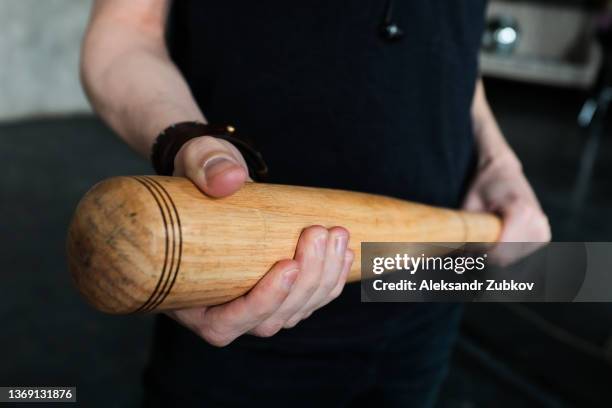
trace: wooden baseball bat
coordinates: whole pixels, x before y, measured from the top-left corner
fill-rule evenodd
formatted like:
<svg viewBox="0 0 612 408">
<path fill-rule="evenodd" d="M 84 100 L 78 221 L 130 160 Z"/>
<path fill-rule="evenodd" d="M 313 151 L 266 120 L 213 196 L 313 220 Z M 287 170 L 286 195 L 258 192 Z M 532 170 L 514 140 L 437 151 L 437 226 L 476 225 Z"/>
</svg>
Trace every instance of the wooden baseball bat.
<svg viewBox="0 0 612 408">
<path fill-rule="evenodd" d="M 248 183 L 237 193 L 227 198 L 215 199 L 206 196 L 190 181 L 183 178 L 147 176 L 114 177 L 98 183 L 80 200 L 69 229 L 67 244 L 69 266 L 77 286 L 86 299 L 96 308 L 107 313 L 120 314 L 166 310 L 227 302 L 248 292 L 277 260 L 293 257 L 296 243 L 302 229 L 311 225 L 344 226 L 351 232 L 350 247 L 356 254 L 349 280 L 360 280 L 360 242 L 495 242 L 500 234 L 501 222 L 496 216 L 438 208 L 375 195 L 337 190 L 266 184 Z"/>
</svg>

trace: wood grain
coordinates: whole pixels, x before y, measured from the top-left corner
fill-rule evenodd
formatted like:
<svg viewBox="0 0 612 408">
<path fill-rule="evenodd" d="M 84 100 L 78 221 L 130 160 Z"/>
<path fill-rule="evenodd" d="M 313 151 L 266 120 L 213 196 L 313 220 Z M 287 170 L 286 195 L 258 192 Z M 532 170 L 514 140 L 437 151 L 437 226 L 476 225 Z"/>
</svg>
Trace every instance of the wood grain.
<svg viewBox="0 0 612 408">
<path fill-rule="evenodd" d="M 69 229 L 67 244 L 69 266 L 77 286 L 86 299 L 95 307 L 104 312 L 118 314 L 156 311 L 224 303 L 246 293 L 277 260 L 293 257 L 296 243 L 302 229 L 311 225 L 342 226 L 351 232 L 350 248 L 355 251 L 356 258 L 348 280 L 360 280 L 360 242 L 495 242 L 499 236 L 501 224 L 497 217 L 489 214 L 477 214 L 433 207 L 375 195 L 335 190 L 267 184 L 247 183 L 239 192 L 228 198 L 214 199 L 204 196 L 188 179 L 151 176 L 131 176 L 108 179 L 94 186 L 79 203 Z"/>
</svg>

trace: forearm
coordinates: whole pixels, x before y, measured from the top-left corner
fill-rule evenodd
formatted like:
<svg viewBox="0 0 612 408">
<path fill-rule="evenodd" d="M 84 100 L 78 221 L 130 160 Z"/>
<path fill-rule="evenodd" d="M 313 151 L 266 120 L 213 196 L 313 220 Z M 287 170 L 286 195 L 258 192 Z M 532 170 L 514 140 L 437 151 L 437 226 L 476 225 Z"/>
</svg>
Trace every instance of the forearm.
<svg viewBox="0 0 612 408">
<path fill-rule="evenodd" d="M 487 100 L 482 80 L 479 80 L 476 85 L 472 107 L 472 120 L 474 133 L 479 159 L 481 165 L 496 159 L 497 160 L 511 161 L 520 166 L 520 163 L 504 137 L 499 127 Z"/>
<path fill-rule="evenodd" d="M 102 16 L 92 20 L 84 41 L 81 66 L 82 82 L 94 109 L 128 144 L 143 155 L 148 156 L 156 135 L 170 124 L 190 120 L 205 120 L 196 104 L 186 83 L 179 71 L 169 58 L 163 36 L 163 30 L 149 31 L 123 23 L 118 16 Z"/>
<path fill-rule="evenodd" d="M 472 112 L 474 133 L 479 159 L 478 167 L 464 199 L 462 207 L 470 211 L 491 211 L 502 215 L 504 226 L 499 242 L 533 242 L 538 243 L 550 241 L 550 227 L 534 192 L 524 174 L 520 162 L 506 141 L 497 123 L 486 99 L 482 81 L 478 81 L 475 91 Z M 519 247 L 499 247 L 491 252 L 490 260 L 494 263 L 507 265 L 537 249 L 538 245 L 528 245 Z"/>
</svg>

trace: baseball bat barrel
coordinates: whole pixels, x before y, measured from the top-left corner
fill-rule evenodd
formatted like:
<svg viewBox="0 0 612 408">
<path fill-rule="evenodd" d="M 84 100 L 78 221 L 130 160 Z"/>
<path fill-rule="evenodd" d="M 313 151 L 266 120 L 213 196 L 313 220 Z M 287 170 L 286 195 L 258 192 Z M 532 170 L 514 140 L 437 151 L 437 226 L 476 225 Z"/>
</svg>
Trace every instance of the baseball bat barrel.
<svg viewBox="0 0 612 408">
<path fill-rule="evenodd" d="M 67 243 L 68 263 L 76 285 L 88 302 L 101 311 L 116 314 L 158 311 L 225 303 L 242 295 L 251 289 L 276 261 L 293 257 L 297 240 L 302 230 L 310 225 L 343 226 L 350 231 L 350 247 L 356 255 L 349 277 L 350 281 L 360 280 L 360 242 L 496 242 L 500 233 L 501 223 L 497 216 L 439 208 L 370 194 L 327 189 L 252 183 L 248 183 L 234 195 L 221 199 L 208 198 L 192 183 L 184 178 L 149 176 L 128 176 L 108 179 L 95 185 L 80 201 L 70 225 Z"/>
</svg>

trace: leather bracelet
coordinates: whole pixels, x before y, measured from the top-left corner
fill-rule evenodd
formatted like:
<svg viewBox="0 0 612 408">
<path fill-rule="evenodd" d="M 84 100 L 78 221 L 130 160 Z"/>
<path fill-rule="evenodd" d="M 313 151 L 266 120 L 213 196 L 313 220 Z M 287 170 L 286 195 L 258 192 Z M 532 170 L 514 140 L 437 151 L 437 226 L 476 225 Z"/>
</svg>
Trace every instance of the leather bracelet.
<svg viewBox="0 0 612 408">
<path fill-rule="evenodd" d="M 243 137 L 238 137 L 234 127 L 223 125 L 211 125 L 198 122 L 182 122 L 170 126 L 163 131 L 157 138 L 152 148 L 151 157 L 151 162 L 154 169 L 158 175 L 170 176 L 174 173 L 174 162 L 176 155 L 182 146 L 188 141 L 194 138 L 204 136 L 210 136 L 225 140 L 233 144 L 240 152 L 246 161 L 250 177 L 256 181 L 264 181 L 268 173 L 268 168 L 261 153 L 254 148 L 252 142 Z"/>
</svg>

